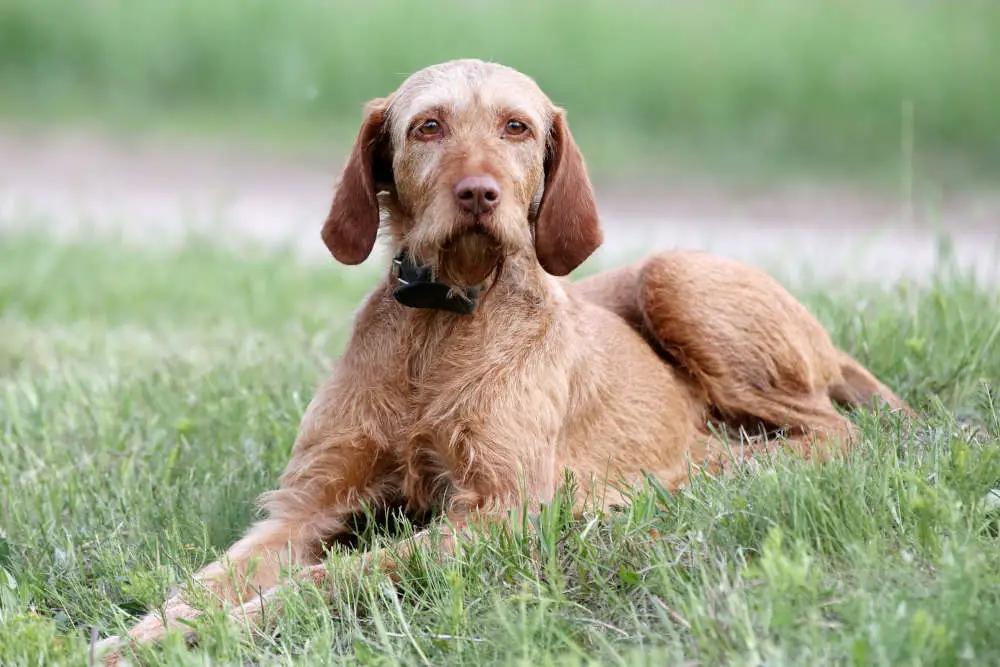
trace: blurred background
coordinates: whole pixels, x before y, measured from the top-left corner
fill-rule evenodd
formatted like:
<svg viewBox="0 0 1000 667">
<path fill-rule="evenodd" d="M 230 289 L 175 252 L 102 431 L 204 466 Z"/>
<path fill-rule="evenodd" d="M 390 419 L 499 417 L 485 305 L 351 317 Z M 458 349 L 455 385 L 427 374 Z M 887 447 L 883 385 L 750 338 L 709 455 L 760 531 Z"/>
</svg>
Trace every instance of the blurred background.
<svg viewBox="0 0 1000 667">
<path fill-rule="evenodd" d="M 0 0 L 0 225 L 50 228 L 55 232 L 101 227 L 145 240 L 196 228 L 221 238 L 260 238 L 291 243 L 306 253 L 322 254 L 317 232 L 366 101 L 392 91 L 412 70 L 455 57 L 478 57 L 508 64 L 529 74 L 563 107 L 590 166 L 608 233 L 604 258 L 658 247 L 700 247 L 788 271 L 885 279 L 926 273 L 941 250 L 944 231 L 948 250 L 980 270 L 995 273 L 1000 219 L 1000 3 L 988 0 L 955 3 L 938 0 L 757 0 L 487 1 L 173 0 L 169 2 Z"/>
</svg>

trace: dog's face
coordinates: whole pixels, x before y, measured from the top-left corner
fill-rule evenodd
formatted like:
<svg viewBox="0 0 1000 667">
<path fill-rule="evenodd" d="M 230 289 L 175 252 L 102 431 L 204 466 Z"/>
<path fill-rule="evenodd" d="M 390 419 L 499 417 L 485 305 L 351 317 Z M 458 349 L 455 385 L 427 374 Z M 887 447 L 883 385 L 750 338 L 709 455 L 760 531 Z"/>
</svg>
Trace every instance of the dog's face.
<svg viewBox="0 0 1000 667">
<path fill-rule="evenodd" d="M 413 74 L 390 97 L 372 101 L 323 229 L 324 240 L 337 260 L 351 265 L 363 261 L 371 252 L 379 224 L 379 191 L 393 240 L 421 263 L 436 267 L 442 280 L 457 286 L 480 283 L 505 257 L 532 251 L 544 268 L 557 276 L 569 273 L 599 246 L 601 237 L 594 200 L 583 159 L 567 128 L 561 110 L 555 108 L 533 80 L 513 69 L 476 60 L 460 60 L 430 67 Z"/>
<path fill-rule="evenodd" d="M 422 70 L 409 79 L 390 100 L 389 129 L 395 179 L 395 202 L 401 214 L 403 242 L 419 262 L 438 266 L 445 282 L 456 284 L 477 284 L 494 268 L 502 257 L 532 245 L 528 214 L 542 186 L 546 140 L 553 110 L 534 82 L 515 71 L 501 67 L 475 64 Z"/>
</svg>

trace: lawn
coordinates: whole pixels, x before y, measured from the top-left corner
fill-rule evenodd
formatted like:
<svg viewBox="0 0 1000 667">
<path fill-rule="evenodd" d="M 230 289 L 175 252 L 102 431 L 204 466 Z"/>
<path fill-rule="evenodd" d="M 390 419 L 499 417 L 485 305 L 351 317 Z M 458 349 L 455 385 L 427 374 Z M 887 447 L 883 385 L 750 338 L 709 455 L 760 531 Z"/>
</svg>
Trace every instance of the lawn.
<svg viewBox="0 0 1000 667">
<path fill-rule="evenodd" d="M 865 435 L 859 448 L 846 458 L 820 466 L 782 456 L 724 479 L 700 478 L 673 496 L 650 485 L 622 512 L 573 520 L 559 503 L 545 510 L 538 535 L 486 542 L 457 562 L 414 564 L 396 587 L 380 576 L 343 577 L 331 607 L 312 589 L 291 590 L 276 628 L 256 637 L 209 614 L 201 628 L 201 647 L 187 651 L 177 640 L 146 654 L 149 665 L 379 665 L 790 664 L 921 665 L 1000 664 L 1000 499 L 989 500 L 1000 479 L 1000 294 L 943 263 L 926 282 L 870 290 L 861 285 L 793 285 L 840 343 L 911 401 L 923 416 L 912 433 L 854 414 Z M 306 263 L 278 250 L 215 247 L 198 241 L 175 249 L 128 246 L 94 239 L 55 243 L 38 234 L 13 233 L 0 237 L 0 665 L 84 665 L 92 630 L 118 631 L 231 542 L 253 518 L 253 498 L 276 483 L 309 398 L 344 343 L 353 307 L 375 276 L 374 270 Z"/>
<path fill-rule="evenodd" d="M 687 1 L 509 0 L 502 5 L 461 0 L 372 0 L 362 3 L 339 0 L 173 0 L 169 2 L 0 0 L 0 115 L 21 120 L 91 122 L 117 130 L 222 133 L 247 141 L 330 153 L 353 139 L 365 101 L 392 91 L 409 72 L 438 61 L 472 56 L 504 62 L 533 75 L 556 102 L 567 107 L 574 132 L 595 169 L 637 176 L 653 170 L 683 175 L 694 169 L 745 177 L 812 174 L 881 180 L 895 186 L 902 175 L 966 186 L 971 178 L 989 184 L 1000 174 L 1000 137 L 996 130 L 996 110 L 1000 102 L 1000 5 L 992 1 L 748 0 Z"/>
</svg>

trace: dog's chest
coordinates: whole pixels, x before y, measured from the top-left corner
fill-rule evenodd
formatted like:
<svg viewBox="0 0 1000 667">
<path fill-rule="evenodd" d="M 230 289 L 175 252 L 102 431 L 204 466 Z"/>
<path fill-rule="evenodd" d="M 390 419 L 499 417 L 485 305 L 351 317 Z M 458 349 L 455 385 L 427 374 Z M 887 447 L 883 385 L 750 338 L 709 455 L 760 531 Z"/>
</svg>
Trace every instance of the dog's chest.
<svg viewBox="0 0 1000 667">
<path fill-rule="evenodd" d="M 420 507 L 444 504 L 463 483 L 464 478 L 474 474 L 484 454 L 496 454 L 497 433 L 504 430 L 511 419 L 502 407 L 511 403 L 508 395 L 525 375 L 526 359 L 538 353 L 537 332 L 530 334 L 515 327 L 506 327 L 502 336 L 490 323 L 473 318 L 441 319 L 413 324 L 398 358 L 405 369 L 402 386 L 404 407 L 400 412 L 398 436 L 395 440 L 402 465 L 404 493 L 411 504 Z"/>
<path fill-rule="evenodd" d="M 443 406 L 454 406 L 487 397 L 479 395 L 492 393 L 496 387 L 484 382 L 487 368 L 495 364 L 497 357 L 502 355 L 502 343 L 494 340 L 488 328 L 481 322 L 464 320 L 457 317 L 414 323 L 410 338 L 405 342 L 402 356 L 405 369 L 404 378 L 407 407 L 407 423 L 417 424 Z"/>
</svg>

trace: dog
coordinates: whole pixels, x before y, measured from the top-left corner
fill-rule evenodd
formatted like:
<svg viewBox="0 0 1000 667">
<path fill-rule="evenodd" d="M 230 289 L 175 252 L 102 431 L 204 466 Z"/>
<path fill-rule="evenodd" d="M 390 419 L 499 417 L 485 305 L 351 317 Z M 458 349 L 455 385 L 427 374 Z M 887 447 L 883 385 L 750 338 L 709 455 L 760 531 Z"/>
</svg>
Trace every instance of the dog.
<svg viewBox="0 0 1000 667">
<path fill-rule="evenodd" d="M 282 569 L 297 565 L 300 577 L 324 583 L 324 549 L 352 528 L 352 518 L 364 508 L 402 507 L 413 516 L 435 514 L 444 518 L 436 554 L 453 554 L 459 532 L 486 523 L 516 521 L 518 507 L 532 512 L 553 498 L 566 470 L 576 482 L 573 501 L 577 510 L 627 502 L 623 489 L 649 475 L 671 490 L 687 482 L 692 470 L 723 472 L 728 461 L 781 447 L 819 458 L 852 447 L 856 429 L 834 406 L 864 407 L 876 404 L 911 415 L 912 409 L 854 359 L 835 347 L 819 322 L 774 280 L 751 267 L 700 252 L 670 250 L 574 283 L 566 277 L 598 248 L 604 238 L 586 165 L 561 109 L 525 73 L 500 65 L 467 58 L 428 67 L 411 75 L 390 96 L 370 101 L 322 230 L 322 239 L 336 261 L 355 266 L 369 258 L 381 229 L 387 238 L 393 261 L 356 312 L 347 348 L 307 408 L 279 487 L 261 498 L 266 515 L 218 560 L 197 574 L 196 581 L 242 620 L 257 621 L 274 600 Z M 154 642 L 200 613 L 180 592 L 129 630 L 128 642 Z M 365 553 L 361 567 L 392 572 L 397 562 L 384 550 Z M 125 641 L 113 636 L 101 643 L 113 664 Z M 429 542 L 425 531 L 398 545 L 397 554 Z"/>
</svg>

